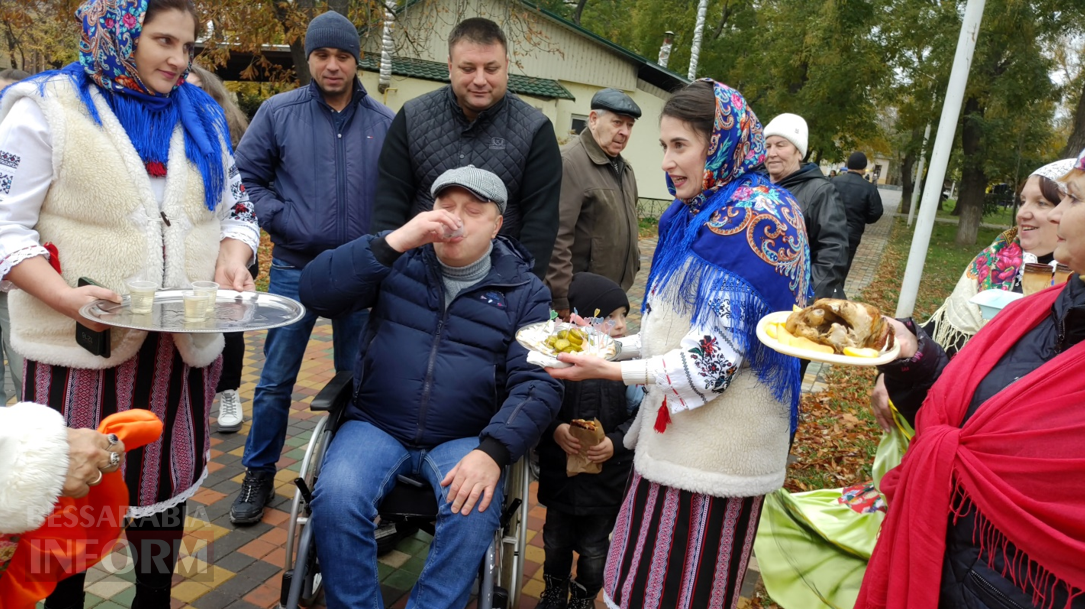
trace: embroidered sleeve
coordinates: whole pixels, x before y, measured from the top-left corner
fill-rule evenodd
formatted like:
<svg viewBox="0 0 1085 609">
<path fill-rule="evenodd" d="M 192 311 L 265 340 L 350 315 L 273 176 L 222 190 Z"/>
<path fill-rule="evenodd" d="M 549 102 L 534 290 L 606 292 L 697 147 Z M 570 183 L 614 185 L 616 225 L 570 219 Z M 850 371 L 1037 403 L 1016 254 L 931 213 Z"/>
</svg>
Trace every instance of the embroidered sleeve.
<svg viewBox="0 0 1085 609">
<path fill-rule="evenodd" d="M 233 157 L 229 161 L 228 179 L 229 194 L 223 204 L 229 213 L 221 221 L 222 228 L 221 239 L 232 238 L 244 242 L 252 248 L 254 259 L 258 248 L 260 239 L 254 208 L 248 196 Z"/>
<path fill-rule="evenodd" d="M 28 97 L 15 102 L 6 118 L 0 125 L 0 277 L 5 276 L 14 265 L 28 258 L 44 254 L 38 233 L 34 228 L 37 224 L 40 210 L 53 179 L 52 147 L 48 124 L 38 105 Z M 30 254 L 26 251 L 33 248 L 37 250 Z"/>
<path fill-rule="evenodd" d="M 640 372 L 641 382 L 659 385 L 668 397 L 667 404 L 672 413 L 692 409 L 702 406 L 724 392 L 730 384 L 742 361 L 728 336 L 718 330 L 712 331 L 702 328 L 695 328 L 682 339 L 679 347 L 665 354 L 641 360 L 622 362 L 623 379 L 628 383 Z"/>
</svg>

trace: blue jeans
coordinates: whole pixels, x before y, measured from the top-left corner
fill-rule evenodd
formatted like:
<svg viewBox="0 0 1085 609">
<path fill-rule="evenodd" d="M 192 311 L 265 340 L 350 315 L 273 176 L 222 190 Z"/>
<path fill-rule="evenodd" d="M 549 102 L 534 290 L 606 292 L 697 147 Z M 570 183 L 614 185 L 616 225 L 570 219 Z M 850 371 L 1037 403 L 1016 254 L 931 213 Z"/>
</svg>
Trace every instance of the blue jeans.
<svg viewBox="0 0 1085 609">
<path fill-rule="evenodd" d="M 301 320 L 291 325 L 269 330 L 264 345 L 265 359 L 259 382 L 254 392 L 252 424 L 246 443 L 242 464 L 250 470 L 274 473 L 284 445 L 293 390 L 311 334 L 318 316 L 308 310 Z M 351 370 L 358 354 L 361 337 L 368 320 L 368 311 L 362 311 L 332 320 L 333 330 L 334 365 L 337 372 Z M 273 259 L 269 275 L 269 293 L 299 299 L 298 286 L 302 270 Z"/>
<path fill-rule="evenodd" d="M 396 485 L 398 474 L 417 475 L 433 487 L 439 507 L 434 536 L 425 564 L 407 604 L 408 609 L 461 609 L 466 605 L 473 582 L 498 526 L 503 498 L 503 475 L 485 512 L 479 513 L 476 506 L 468 516 L 452 513 L 441 480 L 467 454 L 479 446 L 477 437 L 450 441 L 428 450 L 408 449 L 392 437 L 369 423 L 355 420 L 344 423 L 337 432 L 328 450 L 314 493 L 312 524 L 326 592 L 326 604 L 329 609 L 384 609 L 378 575 L 375 533 L 375 521 L 382 498 Z"/>
</svg>

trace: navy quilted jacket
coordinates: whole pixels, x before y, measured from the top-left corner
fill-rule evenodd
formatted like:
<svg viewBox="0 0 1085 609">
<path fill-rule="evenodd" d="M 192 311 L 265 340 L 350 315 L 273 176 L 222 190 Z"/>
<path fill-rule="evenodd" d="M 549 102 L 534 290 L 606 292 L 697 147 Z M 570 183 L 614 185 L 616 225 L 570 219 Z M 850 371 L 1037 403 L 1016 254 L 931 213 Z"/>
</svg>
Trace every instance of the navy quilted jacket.
<svg viewBox="0 0 1085 609">
<path fill-rule="evenodd" d="M 548 320 L 550 292 L 531 271 L 528 253 L 514 240 L 500 236 L 494 240 L 491 271 L 482 281 L 460 292 L 446 309 L 444 305 L 444 287 L 435 253 L 429 245 L 399 255 L 385 244 L 382 236 L 369 235 L 315 258 L 301 275 L 300 296 L 303 303 L 321 316 L 332 317 L 354 310 L 373 307 L 358 368 L 355 395 L 345 417 L 370 422 L 408 447 L 429 448 L 454 439 L 479 436 L 480 446 L 501 465 L 514 462 L 536 443 L 561 407 L 563 385 L 527 360 L 527 351 L 513 338 L 516 330 L 528 324 Z"/>
<path fill-rule="evenodd" d="M 315 84 L 276 95 L 262 104 L 237 148 L 236 157 L 238 167 L 262 228 L 266 230 L 275 246 L 274 257 L 289 265 L 303 267 L 319 253 L 346 243 L 369 231 L 377 180 L 377 161 L 394 114 L 384 105 L 370 97 L 356 79 L 353 100 L 338 116 L 342 122 L 337 126 L 335 113 L 325 102 Z"/>
</svg>

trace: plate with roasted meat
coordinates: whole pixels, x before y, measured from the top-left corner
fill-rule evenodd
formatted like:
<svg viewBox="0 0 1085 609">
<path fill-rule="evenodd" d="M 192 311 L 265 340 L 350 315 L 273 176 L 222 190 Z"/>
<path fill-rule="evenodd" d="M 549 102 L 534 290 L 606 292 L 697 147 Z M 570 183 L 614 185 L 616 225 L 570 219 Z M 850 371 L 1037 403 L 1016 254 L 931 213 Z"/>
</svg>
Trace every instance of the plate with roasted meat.
<svg viewBox="0 0 1085 609">
<path fill-rule="evenodd" d="M 895 342 L 892 326 L 886 322 L 880 311 L 872 305 L 837 299 L 819 299 L 806 308 L 771 313 L 760 320 L 756 329 L 758 339 L 767 346 L 781 353 L 817 362 L 862 366 L 877 366 L 899 359 L 900 347 Z"/>
</svg>

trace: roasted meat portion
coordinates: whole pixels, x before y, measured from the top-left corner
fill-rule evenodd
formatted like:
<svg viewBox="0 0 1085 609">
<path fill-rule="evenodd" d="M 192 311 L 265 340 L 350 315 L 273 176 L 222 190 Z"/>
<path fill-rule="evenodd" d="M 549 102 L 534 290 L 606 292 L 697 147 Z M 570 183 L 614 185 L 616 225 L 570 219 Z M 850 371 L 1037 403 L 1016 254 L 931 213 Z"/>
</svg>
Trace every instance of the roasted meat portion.
<svg viewBox="0 0 1085 609">
<path fill-rule="evenodd" d="M 806 338 L 817 343 L 832 347 L 836 353 L 842 354 L 845 347 L 858 348 L 870 348 L 881 350 L 892 346 L 893 336 L 892 328 L 883 318 L 879 310 L 871 305 L 836 299 L 819 299 L 806 308 L 792 313 L 785 322 L 785 329 L 793 335 Z"/>
</svg>

